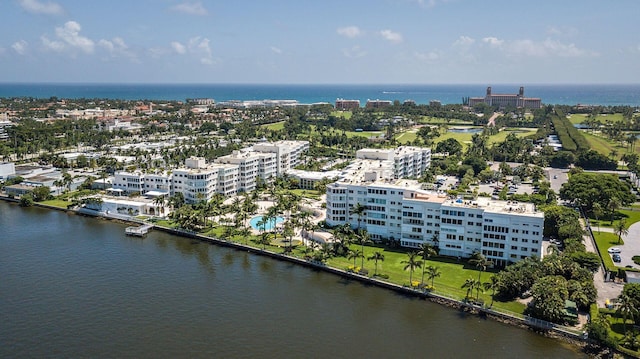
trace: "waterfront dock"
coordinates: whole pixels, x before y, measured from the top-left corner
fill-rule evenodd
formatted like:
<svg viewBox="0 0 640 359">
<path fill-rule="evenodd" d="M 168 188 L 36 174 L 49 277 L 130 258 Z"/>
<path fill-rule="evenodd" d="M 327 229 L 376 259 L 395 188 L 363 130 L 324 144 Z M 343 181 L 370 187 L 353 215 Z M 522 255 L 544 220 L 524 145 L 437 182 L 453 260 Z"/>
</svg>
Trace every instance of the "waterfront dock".
<svg viewBox="0 0 640 359">
<path fill-rule="evenodd" d="M 127 227 L 125 230 L 125 234 L 131 236 L 143 237 L 153 228 L 153 224 L 146 224 L 141 226 L 135 227 L 136 226 Z"/>
</svg>

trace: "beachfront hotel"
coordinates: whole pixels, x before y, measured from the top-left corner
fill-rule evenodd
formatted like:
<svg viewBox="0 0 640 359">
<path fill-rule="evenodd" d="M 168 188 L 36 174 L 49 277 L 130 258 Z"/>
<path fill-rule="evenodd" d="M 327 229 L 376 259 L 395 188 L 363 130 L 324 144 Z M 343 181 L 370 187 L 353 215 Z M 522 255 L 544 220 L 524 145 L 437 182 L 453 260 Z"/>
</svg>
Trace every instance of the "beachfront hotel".
<svg viewBox="0 0 640 359">
<path fill-rule="evenodd" d="M 490 106 L 497 106 L 501 108 L 511 107 L 533 109 L 538 109 L 542 106 L 540 98 L 530 98 L 524 97 L 524 87 L 520 87 L 518 94 L 493 94 L 491 86 L 487 88 L 485 97 L 473 97 L 469 98 L 469 106 L 474 106 L 480 103 L 484 103 Z"/>
<path fill-rule="evenodd" d="M 328 225 L 335 226 L 349 223 L 352 227 L 365 229 L 373 240 L 379 241 L 385 239 L 397 241 L 402 247 L 417 248 L 423 243 L 437 244 L 442 255 L 466 258 L 479 251 L 499 266 L 531 256 L 541 257 L 544 216 L 533 204 L 493 200 L 486 198 L 467 200 L 449 196 L 445 193 L 424 190 L 422 184 L 416 181 L 402 178 L 398 174 L 411 172 L 406 161 L 392 161 L 387 158 L 377 159 L 361 158 L 375 150 L 363 150 L 361 157 L 344 170 L 339 180 L 327 186 L 327 198 L 326 221 Z M 357 204 L 365 205 L 366 210 L 360 217 L 352 213 Z M 401 153 L 409 151 L 405 149 L 397 151 Z"/>
</svg>

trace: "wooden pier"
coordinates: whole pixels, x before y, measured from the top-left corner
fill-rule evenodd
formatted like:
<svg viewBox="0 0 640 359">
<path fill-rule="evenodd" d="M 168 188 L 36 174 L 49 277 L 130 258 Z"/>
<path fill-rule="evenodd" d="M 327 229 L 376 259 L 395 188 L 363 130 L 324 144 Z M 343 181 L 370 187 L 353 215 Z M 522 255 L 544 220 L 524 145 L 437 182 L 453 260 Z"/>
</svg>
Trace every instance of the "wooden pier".
<svg viewBox="0 0 640 359">
<path fill-rule="evenodd" d="M 137 227 L 130 226 L 125 229 L 125 234 L 131 236 L 143 237 L 153 228 L 153 224 L 147 224 Z"/>
</svg>

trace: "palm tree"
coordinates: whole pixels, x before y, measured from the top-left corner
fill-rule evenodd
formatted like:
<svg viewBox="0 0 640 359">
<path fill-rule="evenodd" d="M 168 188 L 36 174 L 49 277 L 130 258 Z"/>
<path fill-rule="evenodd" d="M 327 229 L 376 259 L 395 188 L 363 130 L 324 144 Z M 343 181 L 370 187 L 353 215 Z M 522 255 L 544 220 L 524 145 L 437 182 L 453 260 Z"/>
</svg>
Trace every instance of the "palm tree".
<svg viewBox="0 0 640 359">
<path fill-rule="evenodd" d="M 374 274 L 374 276 L 377 276 L 377 273 L 378 261 L 384 261 L 385 257 L 384 256 L 381 252 L 377 251 L 367 258 L 367 260 L 373 260 L 375 265 Z"/>
<path fill-rule="evenodd" d="M 483 286 L 485 290 L 490 290 L 492 291 L 490 308 L 491 307 L 492 307 L 494 300 L 495 292 L 497 288 L 498 290 L 499 281 L 498 277 L 494 275 L 490 277 L 490 281 L 488 282 L 483 283 Z"/>
<path fill-rule="evenodd" d="M 412 251 L 412 252 L 407 253 L 408 259 L 406 260 L 401 261 L 402 264 L 405 264 L 404 269 L 405 271 L 408 270 L 410 271 L 410 286 L 412 286 L 412 277 L 413 271 L 417 268 L 421 268 L 422 264 L 422 261 L 417 260 L 418 256 L 417 252 Z"/>
<path fill-rule="evenodd" d="M 487 267 L 493 265 L 493 262 L 487 259 L 482 253 L 478 252 L 474 252 L 469 261 L 470 264 L 475 265 L 479 272 L 477 281 L 480 282 L 481 273 L 486 270 Z"/>
<path fill-rule="evenodd" d="M 639 311 L 633 298 L 623 293 L 618 298 L 618 302 L 619 306 L 615 313 L 623 316 L 623 330 L 626 334 L 626 324 L 627 318 L 631 318 L 633 322 L 635 317 L 639 312 Z"/>
<path fill-rule="evenodd" d="M 260 244 L 264 247 L 261 249 L 265 250 L 266 249 L 266 245 L 270 244 L 271 242 L 266 232 L 263 232 L 261 236 L 259 236 L 257 240 L 256 239 L 257 244 Z"/>
<path fill-rule="evenodd" d="M 357 215 L 358 219 L 358 224 L 357 231 L 358 229 L 359 231 L 362 218 L 362 216 L 364 216 L 366 212 L 366 206 L 365 206 L 360 203 L 358 203 L 351 209 L 350 214 L 353 215 Z"/>
<path fill-rule="evenodd" d="M 431 286 L 433 289 L 434 285 L 434 280 L 436 277 L 440 277 L 442 273 L 439 269 L 439 267 L 430 266 L 429 265 L 427 275 L 429 280 L 430 278 L 431 282 Z"/>
<path fill-rule="evenodd" d="M 467 289 L 466 298 L 467 299 L 469 298 L 471 293 L 478 288 L 481 284 L 479 281 L 473 278 L 470 278 L 466 279 L 464 284 L 460 287 L 463 289 Z"/>
<path fill-rule="evenodd" d="M 470 293 L 475 289 L 476 281 L 475 279 L 470 277 L 471 278 L 466 279 L 462 286 L 460 287 L 463 289 L 467 289 L 465 299 L 467 299 L 470 297 Z"/>
<path fill-rule="evenodd" d="M 427 243 L 422 243 L 419 247 L 418 255 L 420 255 L 425 263 L 427 259 L 436 254 L 435 248 L 431 244 Z M 427 266 L 425 265 L 426 266 L 422 266 L 422 270 L 421 285 L 425 284 L 424 283 L 425 270 Z"/>
<path fill-rule="evenodd" d="M 626 225 L 626 221 L 623 217 L 614 227 L 614 231 L 615 233 L 618 237 L 618 243 L 619 245 L 622 241 L 622 236 L 627 236 L 629 232 L 627 227 Z"/>
<path fill-rule="evenodd" d="M 364 230 L 359 230 L 358 235 L 358 239 L 360 243 L 361 247 L 361 251 L 363 254 L 361 262 L 361 268 L 364 268 L 364 245 L 367 244 L 372 243 L 370 239 L 369 240 L 369 235 L 367 231 L 363 229 Z"/>
<path fill-rule="evenodd" d="M 598 202 L 597 202 L 593 204 L 592 209 L 592 213 L 595 217 L 598 224 L 598 233 L 600 233 L 599 217 L 601 217 L 603 213 L 603 209 L 601 204 Z"/>
<path fill-rule="evenodd" d="M 620 207 L 621 206 L 620 201 L 617 197 L 613 197 L 608 201 L 607 206 L 607 208 L 609 212 L 610 220 L 610 224 L 613 224 L 614 217 L 615 213 Z"/>
<path fill-rule="evenodd" d="M 347 255 L 347 259 L 351 260 L 352 258 L 353 260 L 353 266 L 355 269 L 356 265 L 356 259 L 364 256 L 362 251 L 358 250 L 349 250 L 348 254 Z"/>
<path fill-rule="evenodd" d="M 153 201 L 153 204 L 158 207 L 158 211 L 164 214 L 164 208 L 165 200 L 163 195 L 162 195 L 155 197 Z M 158 212 L 157 215 L 159 214 Z M 206 222 L 205 225 L 206 227 Z"/>
</svg>

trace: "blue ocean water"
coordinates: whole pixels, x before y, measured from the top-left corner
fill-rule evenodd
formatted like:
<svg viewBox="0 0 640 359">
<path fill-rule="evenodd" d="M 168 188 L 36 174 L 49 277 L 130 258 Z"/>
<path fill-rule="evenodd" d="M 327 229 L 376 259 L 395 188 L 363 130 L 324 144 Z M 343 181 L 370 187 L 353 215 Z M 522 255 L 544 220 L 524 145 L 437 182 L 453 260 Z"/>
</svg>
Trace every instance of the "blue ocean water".
<svg viewBox="0 0 640 359">
<path fill-rule="evenodd" d="M 54 96 L 60 98 L 82 98 L 139 100 L 184 100 L 188 98 L 212 98 L 217 101 L 240 100 L 295 99 L 301 103 L 335 102 L 336 98 L 359 99 L 362 105 L 369 99 L 392 100 L 402 101 L 410 99 L 419 104 L 425 104 L 432 100 L 438 100 L 445 104 L 460 104 L 463 97 L 484 96 L 487 86 L 483 85 L 275 85 L 249 84 L 70 84 L 40 83 L 26 84 L 0 83 L 0 97 L 23 97 L 46 98 Z M 543 103 L 572 105 L 583 104 L 640 106 L 640 84 L 586 85 L 524 85 L 526 97 L 540 97 Z M 493 93 L 517 93 L 521 84 L 501 84 L 492 86 Z"/>
</svg>

